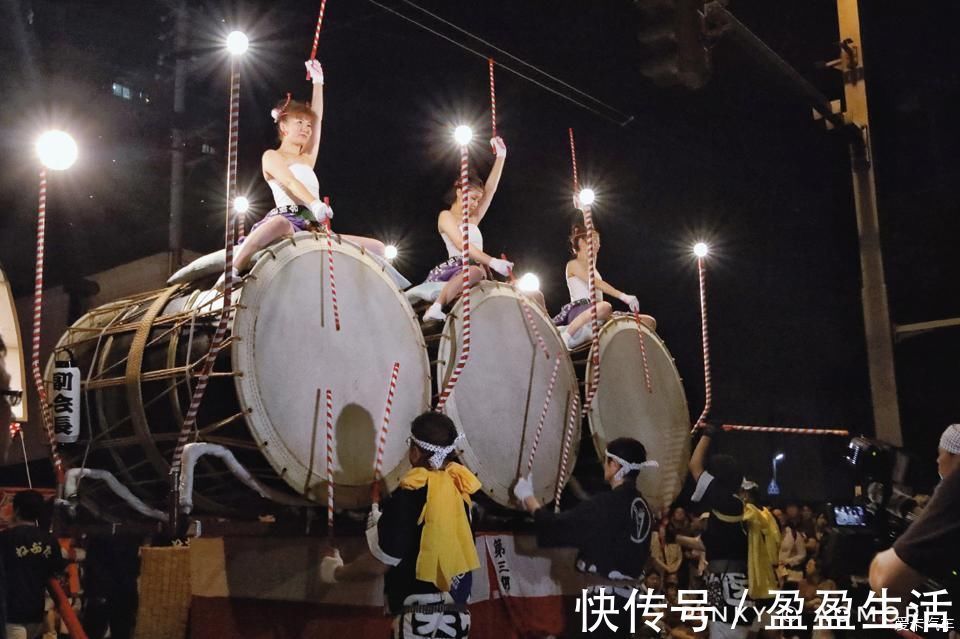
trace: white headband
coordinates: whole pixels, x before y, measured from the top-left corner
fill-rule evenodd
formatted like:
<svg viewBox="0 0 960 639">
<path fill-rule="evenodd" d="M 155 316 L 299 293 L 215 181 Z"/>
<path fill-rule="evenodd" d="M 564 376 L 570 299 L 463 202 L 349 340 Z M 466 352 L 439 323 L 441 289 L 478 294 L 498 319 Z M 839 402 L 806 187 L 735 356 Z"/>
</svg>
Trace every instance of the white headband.
<svg viewBox="0 0 960 639">
<path fill-rule="evenodd" d="M 453 443 L 447 446 L 440 446 L 422 441 L 411 434 L 411 441 L 424 450 L 433 454 L 428 461 L 431 467 L 435 469 L 440 469 L 448 455 L 456 450 L 457 446 L 457 442 L 461 439 L 462 434 L 458 434 Z"/>
<path fill-rule="evenodd" d="M 940 438 L 939 447 L 949 453 L 954 454 L 960 454 L 960 424 L 950 424 L 943 432 Z"/>
<path fill-rule="evenodd" d="M 605 450 L 605 456 L 621 465 L 621 467 L 614 476 L 614 480 L 620 480 L 624 479 L 626 475 L 633 471 L 640 470 L 646 468 L 659 468 L 658 462 L 651 460 L 640 463 L 635 463 L 629 462 Z"/>
</svg>

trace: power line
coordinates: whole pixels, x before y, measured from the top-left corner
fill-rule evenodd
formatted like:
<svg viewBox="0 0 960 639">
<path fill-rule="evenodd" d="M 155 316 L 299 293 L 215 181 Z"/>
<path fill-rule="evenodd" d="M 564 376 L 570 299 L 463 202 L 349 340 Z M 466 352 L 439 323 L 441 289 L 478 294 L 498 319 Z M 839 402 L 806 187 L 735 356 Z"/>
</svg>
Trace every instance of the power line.
<svg viewBox="0 0 960 639">
<path fill-rule="evenodd" d="M 609 111 L 620 117 L 616 118 L 573 97 L 543 83 L 502 62 L 496 62 L 497 66 L 577 106 L 619 126 L 625 126 L 635 119 L 614 108 L 563 82 L 506 52 L 503 52 L 510 57 L 552 79 L 586 97 L 597 104 L 602 105 Z M 372 4 L 442 39 L 485 60 L 490 56 L 454 39 L 376 0 L 367 0 Z M 470 35 L 483 43 L 483 39 Z M 464 31 L 455 25 L 451 25 L 459 30 Z M 498 52 L 503 50 L 494 47 Z"/>
<path fill-rule="evenodd" d="M 410 0 L 400 0 L 404 3 L 416 9 L 438 21 L 460 32 L 492 49 L 509 57 L 522 65 L 579 94 L 621 116 L 628 121 L 631 117 L 614 107 L 600 100 L 557 77 L 531 64 L 488 41 L 483 38 L 472 33 L 436 14 L 418 5 Z"/>
</svg>

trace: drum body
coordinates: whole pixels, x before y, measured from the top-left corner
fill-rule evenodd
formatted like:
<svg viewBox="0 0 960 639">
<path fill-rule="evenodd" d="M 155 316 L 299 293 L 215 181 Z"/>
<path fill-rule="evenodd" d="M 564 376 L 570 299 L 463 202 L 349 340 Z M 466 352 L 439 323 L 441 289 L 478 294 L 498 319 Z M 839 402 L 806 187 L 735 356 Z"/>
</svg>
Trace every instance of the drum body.
<svg viewBox="0 0 960 639">
<path fill-rule="evenodd" d="M 616 313 L 600 329 L 600 379 L 596 395 L 588 413 L 588 419 L 596 452 L 602 461 L 607 442 L 620 437 L 633 437 L 645 445 L 648 459 L 659 461 L 661 485 L 660 504 L 669 505 L 679 493 L 686 475 L 690 452 L 690 420 L 684 390 L 672 356 L 659 336 L 644 326 L 639 327 L 632 315 Z M 640 341 L 642 335 L 649 376 L 649 391 L 647 386 Z M 592 350 L 587 364 L 586 375 L 592 375 Z"/>
<path fill-rule="evenodd" d="M 534 495 L 543 503 L 553 500 L 558 482 L 565 482 L 572 471 L 580 436 L 580 419 L 567 420 L 579 391 L 576 375 L 566 349 L 549 316 L 534 303 L 506 284 L 483 280 L 471 289 L 471 353 L 457 384 L 447 400 L 445 410 L 463 435 L 461 457 L 483 484 L 482 490 L 501 506 L 517 508 L 511 489 L 518 476 L 525 473 L 554 367 L 559 357 L 556 379 L 533 466 Z M 459 359 L 462 333 L 462 299 L 448 315 L 440 341 L 436 373 L 437 387 L 442 390 Z M 567 473 L 561 478 L 560 465 L 565 429 L 571 420 L 573 428 Z M 549 358 L 540 346 L 524 315 L 525 304 L 544 342 Z"/>
<path fill-rule="evenodd" d="M 333 472 L 337 507 L 356 507 L 369 503 L 376 448 L 394 362 L 401 363 L 382 469 L 391 484 L 405 467 L 409 422 L 429 407 L 429 367 L 422 334 L 409 304 L 380 266 L 356 247 L 305 232 L 266 249 L 234 294 L 231 327 L 205 394 L 191 440 L 223 445 L 262 483 L 318 502 L 326 499 L 325 390 L 332 390 L 334 434 Z M 222 295 L 212 290 L 175 286 L 99 307 L 81 318 L 61 339 L 57 349 L 69 349 L 83 373 L 84 410 L 81 442 L 70 447 L 70 465 L 108 469 L 140 498 L 155 507 L 166 508 L 170 465 L 177 438 L 222 307 Z M 197 510 L 252 517 L 272 507 L 235 480 L 220 462 L 201 459 L 195 471 L 195 501 Z M 341 328 L 334 326 L 327 250 L 333 254 Z M 115 500 L 95 495 L 98 505 Z M 105 490 L 84 485 L 84 493 Z"/>
</svg>

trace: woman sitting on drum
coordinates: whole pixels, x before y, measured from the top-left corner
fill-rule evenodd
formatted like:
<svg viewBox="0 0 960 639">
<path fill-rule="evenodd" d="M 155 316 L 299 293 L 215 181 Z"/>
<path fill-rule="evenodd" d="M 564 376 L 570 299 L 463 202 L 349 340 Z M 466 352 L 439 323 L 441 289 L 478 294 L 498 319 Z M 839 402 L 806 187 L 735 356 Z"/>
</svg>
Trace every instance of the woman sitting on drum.
<svg viewBox="0 0 960 639">
<path fill-rule="evenodd" d="M 467 196 L 467 203 L 469 218 L 469 257 L 471 264 L 469 271 L 470 285 L 474 284 L 487 276 L 485 266 L 506 277 L 510 272 L 514 264 L 503 259 L 493 257 L 483 252 L 483 237 L 478 227 L 489 207 L 501 178 L 507 150 L 504 142 L 499 136 L 490 140 L 496 154 L 496 159 L 485 184 L 481 183 L 478 177 L 471 176 Z M 462 254 L 462 192 L 458 182 L 451 207 L 440 212 L 436 226 L 447 249 L 448 259 L 431 270 L 426 282 L 446 282 L 437 299 L 422 316 L 424 321 L 442 321 L 446 318 L 442 308 L 458 298 L 462 290 L 461 264 Z"/>
<path fill-rule="evenodd" d="M 590 306 L 588 276 L 588 243 L 586 226 L 581 220 L 574 224 L 571 232 L 570 241 L 571 252 L 575 257 L 566 264 L 565 276 L 570 296 L 570 300 L 553 319 L 554 323 L 561 327 L 561 335 L 569 349 L 575 349 L 592 337 L 590 325 Z M 635 296 L 621 292 L 601 278 L 599 272 L 595 269 L 595 281 L 597 301 L 597 319 L 602 324 L 612 315 L 612 305 L 602 299 L 604 293 L 621 300 L 633 312 L 639 311 L 639 302 Z M 652 330 L 656 328 L 656 321 L 650 316 L 642 315 L 640 320 Z M 600 234 L 594 229 L 594 243 L 595 259 L 599 252 L 600 244 Z"/>
<path fill-rule="evenodd" d="M 312 102 L 308 104 L 288 99 L 281 102 L 271 113 L 277 126 L 280 143 L 279 148 L 267 150 L 262 157 L 262 172 L 273 194 L 276 207 L 252 227 L 251 231 L 235 255 L 235 271 L 241 272 L 248 268 L 251 257 L 259 250 L 298 231 L 315 229 L 333 217 L 333 210 L 319 198 L 319 183 L 314 170 L 318 154 L 323 110 L 323 71 L 318 60 L 304 62 L 313 84 Z M 384 244 L 371 238 L 343 235 L 341 237 L 379 256 L 383 256 Z"/>
</svg>

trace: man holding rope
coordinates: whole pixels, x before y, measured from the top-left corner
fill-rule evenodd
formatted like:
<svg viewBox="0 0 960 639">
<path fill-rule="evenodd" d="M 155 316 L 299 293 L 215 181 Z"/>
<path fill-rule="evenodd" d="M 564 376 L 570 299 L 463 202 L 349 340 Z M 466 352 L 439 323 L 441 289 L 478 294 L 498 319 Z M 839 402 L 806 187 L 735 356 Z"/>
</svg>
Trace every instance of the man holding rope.
<svg viewBox="0 0 960 639">
<path fill-rule="evenodd" d="M 383 505 L 381 515 L 374 508 L 368 521 L 367 540 L 369 549 L 346 565 L 336 549 L 321 561 L 320 574 L 323 583 L 364 580 L 383 575 L 387 609 L 394 618 L 392 636 L 396 639 L 465 639 L 469 634 L 470 616 L 467 606 L 472 584 L 472 571 L 480 566 L 469 518 L 470 496 L 480 488 L 480 483 L 470 471 L 455 461 L 457 434 L 453 421 L 441 413 L 429 412 L 417 417 L 412 423 L 409 456 L 413 468 L 400 480 L 400 486 Z"/>
<path fill-rule="evenodd" d="M 560 513 L 542 507 L 535 496 L 530 476 L 519 478 L 513 490 L 515 496 L 525 509 L 533 514 L 538 544 L 543 547 L 574 547 L 578 549 L 577 570 L 592 576 L 593 585 L 589 590 L 589 596 L 614 597 L 616 610 L 623 610 L 636 595 L 635 589 L 644 592 L 644 569 L 649 556 L 650 536 L 654 518 L 650 506 L 637 487 L 637 482 L 642 472 L 651 472 L 658 468 L 657 462 L 647 461 L 646 449 L 641 442 L 631 438 L 618 438 L 608 443 L 603 467 L 605 479 L 612 490 L 580 503 L 571 510 Z M 593 630 L 582 629 L 591 637 L 654 636 L 655 632 L 637 618 L 639 634 L 631 634 L 629 624 L 620 623 L 616 628 L 601 624 Z M 580 610 L 584 620 L 588 619 L 587 610 Z"/>
</svg>

